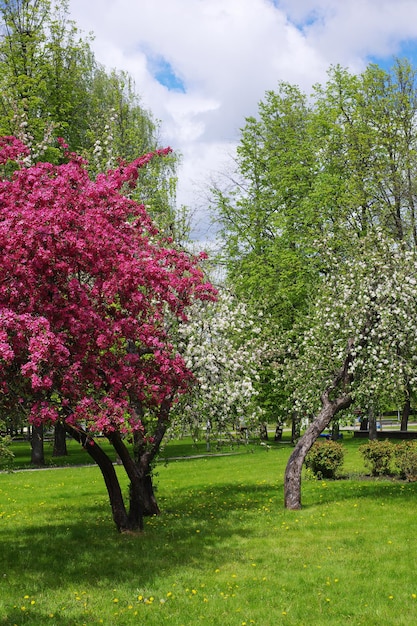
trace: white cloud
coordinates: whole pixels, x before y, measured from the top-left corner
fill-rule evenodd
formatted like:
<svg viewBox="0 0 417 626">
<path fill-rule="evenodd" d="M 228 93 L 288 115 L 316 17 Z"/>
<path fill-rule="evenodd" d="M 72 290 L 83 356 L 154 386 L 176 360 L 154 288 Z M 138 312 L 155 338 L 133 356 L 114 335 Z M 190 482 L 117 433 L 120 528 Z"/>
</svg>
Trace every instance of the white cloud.
<svg viewBox="0 0 417 626">
<path fill-rule="evenodd" d="M 363 70 L 369 56 L 384 56 L 398 53 L 401 40 L 417 37 L 417 2 L 413 0 L 271 0 L 88 0 L 70 0 L 71 15 L 85 34 L 93 30 L 95 37 L 93 44 L 97 59 L 110 68 L 126 69 L 134 78 L 142 101 L 162 123 L 162 139 L 183 155 L 183 166 L 180 172 L 179 202 L 196 208 L 201 222 L 205 220 L 201 190 L 217 170 L 224 170 L 225 153 L 231 153 L 247 116 L 256 114 L 258 104 L 268 89 L 275 89 L 279 80 L 291 81 L 307 91 L 314 82 L 325 80 L 326 71 L 330 64 L 339 63 L 356 71 Z M 152 74 L 152 57 L 166 62 L 184 86 L 184 94 L 161 85 Z"/>
</svg>

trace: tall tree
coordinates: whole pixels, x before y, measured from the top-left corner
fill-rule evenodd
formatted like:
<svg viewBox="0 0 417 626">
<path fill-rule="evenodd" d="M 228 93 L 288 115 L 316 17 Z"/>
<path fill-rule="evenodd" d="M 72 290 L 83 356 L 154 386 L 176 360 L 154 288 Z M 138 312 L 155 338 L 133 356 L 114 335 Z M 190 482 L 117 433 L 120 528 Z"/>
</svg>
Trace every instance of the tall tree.
<svg viewBox="0 0 417 626">
<path fill-rule="evenodd" d="M 247 119 L 237 153 L 237 181 L 229 192 L 214 189 L 214 202 L 221 225 L 228 279 L 248 301 L 272 314 L 274 322 L 269 328 L 302 332 L 303 319 L 315 302 L 316 295 L 327 272 L 320 245 L 323 241 L 342 257 L 356 259 L 360 247 L 358 242 L 377 226 L 383 235 L 414 249 L 416 241 L 415 210 L 417 182 L 415 160 L 417 134 L 415 124 L 417 109 L 416 73 L 407 62 L 398 60 L 389 73 L 371 64 L 362 75 L 354 75 L 339 67 L 330 68 L 327 84 L 316 86 L 309 98 L 293 86 L 281 83 L 276 92 L 268 92 L 259 107 L 259 117 Z M 413 391 L 409 384 L 404 384 L 404 405 L 407 406 Z"/>
<path fill-rule="evenodd" d="M 0 134 L 16 136 L 32 149 L 26 160 L 32 163 L 41 160 L 58 163 L 60 158 L 57 137 L 63 137 L 70 149 L 86 157 L 92 175 L 116 167 L 119 159 L 130 161 L 138 154 L 155 150 L 158 146 L 158 126 L 151 113 L 143 108 L 132 79 L 126 72 L 106 71 L 97 61 L 91 49 L 89 40 L 81 36 L 75 23 L 68 18 L 68 0 L 5 0 L 0 6 L 2 29 L 0 41 Z M 175 196 L 177 155 L 172 154 L 162 162 L 154 162 L 141 177 L 140 185 L 135 188 L 135 198 L 147 204 L 149 211 L 165 233 L 176 235 L 177 218 L 175 208 Z"/>
<path fill-rule="evenodd" d="M 322 284 L 316 304 L 308 316 L 308 328 L 298 340 L 289 337 L 287 356 L 282 362 L 283 376 L 287 378 L 287 388 L 292 387 L 292 402 L 296 402 L 308 425 L 311 415 L 315 416 L 295 448 L 288 465 L 286 475 L 286 504 L 291 508 L 301 507 L 301 468 L 304 457 L 320 432 L 328 426 L 337 412 L 348 407 L 354 402 L 365 410 L 376 406 L 380 400 L 397 400 L 403 396 L 407 380 L 414 388 L 417 384 L 415 365 L 417 358 L 417 343 L 415 334 L 417 303 L 417 254 L 415 250 L 410 251 L 405 244 L 395 244 L 378 229 L 370 233 L 359 242 L 360 255 L 355 259 L 347 259 L 323 250 L 323 257 L 328 259 L 326 281 Z"/>
<path fill-rule="evenodd" d="M 296 87 L 281 82 L 277 93 L 267 92 L 265 101 L 259 105 L 259 119 L 248 118 L 237 152 L 238 184 L 233 180 L 229 194 L 218 188 L 213 189 L 214 200 L 222 227 L 221 236 L 224 246 L 224 257 L 228 278 L 240 295 L 253 304 L 256 309 L 263 307 L 285 327 L 292 326 L 298 310 L 304 306 L 313 267 L 311 255 L 312 239 L 312 228 L 316 215 L 299 209 L 311 190 L 315 173 L 315 158 L 314 145 L 311 140 L 310 121 L 311 115 L 306 96 Z"/>
<path fill-rule="evenodd" d="M 80 442 L 101 469 L 108 491 L 115 523 L 119 531 L 141 529 L 143 516 L 159 513 L 152 485 L 152 465 L 169 424 L 170 408 L 179 395 L 186 391 L 192 376 L 183 359 L 174 346 L 169 331 L 176 320 L 186 324 L 187 310 L 195 300 L 215 298 L 214 289 L 205 280 L 200 265 L 201 259 L 176 250 L 160 237 L 144 207 L 123 195 L 122 191 L 134 185 L 141 171 L 151 159 L 164 158 L 168 150 L 148 154 L 92 180 L 81 158 L 67 152 L 68 162 L 57 166 L 46 163 L 16 170 L 13 175 L 0 181 L 0 319 L 0 360 L 1 410 L 5 411 L 23 399 L 33 426 L 62 422 L 70 435 Z M 104 433 L 120 457 L 130 481 L 129 508 L 125 505 L 118 479 L 110 458 L 104 452 L 94 437 Z M 7 137 L 0 140 L 0 164 L 29 151 L 15 138 Z"/>
</svg>

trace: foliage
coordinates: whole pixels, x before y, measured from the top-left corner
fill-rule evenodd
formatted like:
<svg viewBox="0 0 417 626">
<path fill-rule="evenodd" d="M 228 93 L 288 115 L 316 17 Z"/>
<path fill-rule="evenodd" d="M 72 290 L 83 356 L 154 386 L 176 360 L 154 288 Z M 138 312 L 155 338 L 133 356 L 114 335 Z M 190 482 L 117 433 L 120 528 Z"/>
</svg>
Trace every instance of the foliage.
<svg viewBox="0 0 417 626">
<path fill-rule="evenodd" d="M 218 187 L 213 189 L 213 202 L 216 208 L 216 218 L 220 223 L 223 248 L 223 260 L 227 269 L 227 278 L 240 297 L 244 297 L 256 311 L 263 309 L 265 314 L 274 315 L 274 323 L 284 328 L 291 327 L 299 312 L 305 308 L 307 294 L 314 283 L 315 261 L 312 255 L 311 216 L 305 214 L 301 208 L 304 196 L 309 192 L 314 180 L 314 144 L 311 140 L 310 125 L 310 112 L 306 97 L 296 87 L 281 83 L 277 93 L 267 92 L 265 101 L 259 105 L 259 119 L 248 118 L 237 151 L 236 157 L 238 185 L 233 177 L 231 188 L 225 191 Z"/>
<path fill-rule="evenodd" d="M 5 0 L 0 6 L 0 21 L 3 27 L 0 39 L 0 134 L 17 136 L 29 149 L 24 162 L 29 165 L 41 160 L 57 164 L 61 162 L 61 155 L 57 141 L 58 137 L 64 137 L 71 151 L 75 151 L 87 159 L 91 176 L 117 167 L 119 160 L 132 161 L 137 156 L 157 149 L 158 124 L 142 105 L 133 80 L 126 72 L 108 71 L 98 64 L 90 47 L 90 39 L 81 36 L 75 23 L 69 19 L 68 0 Z M 172 154 L 163 160 L 154 160 L 142 174 L 139 187 L 131 192 L 139 202 L 144 203 L 161 231 L 174 236 L 178 235 L 178 223 L 174 207 L 175 197 L 177 155 Z"/>
<path fill-rule="evenodd" d="M 351 359 L 349 367 L 353 380 L 349 390 L 355 403 L 364 410 L 377 405 L 382 400 L 399 400 L 403 396 L 406 379 L 413 386 L 417 385 L 414 363 L 417 359 L 417 345 L 414 340 L 416 320 L 417 291 L 414 277 L 417 271 L 416 251 L 400 245 L 395 246 L 376 229 L 358 242 L 358 256 L 353 259 L 340 258 L 328 249 L 321 251 L 327 262 L 323 283 L 317 294 L 315 305 L 307 318 L 308 329 L 300 337 L 289 335 L 287 341 L 288 351 L 282 360 L 282 372 L 288 389 L 292 389 L 291 403 L 297 403 L 299 410 L 308 417 L 318 410 L 320 394 L 333 378 L 335 369 L 342 364 L 346 356 L 349 342 Z"/>
<path fill-rule="evenodd" d="M 177 432 L 187 427 L 196 435 L 208 426 L 207 434 L 226 434 L 235 427 L 242 426 L 252 429 L 258 425 L 263 413 L 258 406 L 258 393 L 257 386 L 259 382 L 258 368 L 265 347 L 261 344 L 259 324 L 251 318 L 245 305 L 225 290 L 220 290 L 217 302 L 204 301 L 195 303 L 190 310 L 188 323 L 179 325 L 179 346 L 187 366 L 194 375 L 194 381 L 190 393 L 182 397 L 174 409 L 177 420 Z"/>
<path fill-rule="evenodd" d="M 355 382 L 362 380 L 363 394 L 356 392 L 355 401 L 364 408 L 388 401 L 407 401 L 416 385 L 412 370 L 407 341 L 413 336 L 405 316 L 414 306 L 412 287 L 414 269 L 410 261 L 404 285 L 405 294 L 400 305 L 402 284 L 399 280 L 391 281 L 390 273 L 404 249 L 415 250 L 417 241 L 415 152 L 417 144 L 415 117 L 417 109 L 416 72 L 406 60 L 399 60 L 389 72 L 370 64 L 361 75 L 354 75 L 338 66 L 330 68 L 327 83 L 316 86 L 308 96 L 294 85 L 280 83 L 276 91 L 268 91 L 259 106 L 258 117 L 246 119 L 236 157 L 236 168 L 230 188 L 213 188 L 215 215 L 221 226 L 220 235 L 229 284 L 256 310 L 263 309 L 271 318 L 265 331 L 277 346 L 276 335 L 287 333 L 284 344 L 292 346 L 288 352 L 278 351 L 275 361 L 280 360 L 289 371 L 280 384 L 281 396 L 287 400 L 287 412 L 292 413 L 294 400 L 306 420 L 318 410 L 320 394 L 340 364 L 350 335 L 354 336 L 358 351 L 363 348 L 369 358 L 367 372 L 359 365 L 365 360 L 355 355 Z M 366 272 L 366 267 L 371 268 L 366 279 L 368 292 L 375 293 L 371 273 L 376 270 L 374 284 L 381 280 L 386 292 L 373 310 L 376 316 L 388 306 L 393 326 L 380 329 L 389 338 L 385 351 L 383 335 L 376 341 L 368 342 L 369 352 L 361 343 L 359 335 L 373 324 L 370 298 L 359 282 Z M 378 237 L 384 240 L 386 262 L 376 262 L 373 247 L 378 247 Z M 301 398 L 297 398 L 292 380 L 308 381 Z M 323 324 L 321 331 L 309 331 L 312 321 Z M 402 313 L 394 314 L 394 299 Z M 329 264 L 329 250 L 336 256 Z M 402 354 L 395 353 L 396 341 Z M 303 357 L 308 365 L 299 367 Z M 351 307 L 345 292 L 350 291 Z M 342 314 L 339 299 L 346 307 Z M 370 395 L 365 394 L 370 381 Z"/>
<path fill-rule="evenodd" d="M 3 435 L 4 430 L 5 426 L 4 422 L 0 419 L 0 468 L 7 467 L 11 467 L 13 461 L 14 455 L 10 447 L 12 442 L 11 437 Z"/>
<path fill-rule="evenodd" d="M 414 441 L 403 441 L 396 445 L 395 444 L 394 453 L 394 460 L 396 468 L 399 470 L 400 477 L 411 482 L 417 481 L 417 443 Z"/>
<path fill-rule="evenodd" d="M 316 441 L 305 458 L 305 465 L 318 479 L 327 478 L 335 478 L 337 473 L 342 468 L 344 457 L 344 448 L 342 444 L 338 442 L 330 440 L 323 441 Z"/>
<path fill-rule="evenodd" d="M 394 460 L 396 468 L 399 469 L 400 477 L 411 482 L 417 481 L 417 443 L 414 441 L 403 441 L 395 446 L 394 455 Z"/>
<path fill-rule="evenodd" d="M 123 191 L 136 184 L 142 168 L 153 159 L 163 158 L 168 149 L 148 154 L 92 180 L 81 158 L 67 153 L 68 162 L 58 166 L 47 163 L 17 170 L 12 178 L 0 181 L 0 238 L 1 260 L 0 314 L 2 322 L 0 349 L 1 403 L 3 412 L 17 404 L 23 405 L 33 424 L 63 422 L 93 454 L 100 454 L 93 439 L 96 433 L 104 433 L 124 458 L 131 479 L 149 476 L 150 464 L 156 454 L 168 424 L 169 409 L 178 395 L 186 391 L 192 376 L 183 359 L 171 343 L 167 323 L 171 318 L 187 322 L 186 311 L 195 300 L 213 299 L 215 290 L 205 282 L 200 265 L 201 257 L 192 257 L 162 242 L 144 207 L 123 195 Z M 134 472 L 131 458 L 121 436 L 134 438 L 136 459 L 142 463 L 140 471 Z M 22 145 L 8 137 L 2 160 L 7 161 L 12 151 Z"/>
<path fill-rule="evenodd" d="M 394 456 L 394 451 L 393 444 L 387 440 L 385 441 L 374 440 L 366 443 L 359 448 L 360 451 L 364 457 L 366 463 L 370 468 L 373 476 L 392 475 L 392 463 Z"/>
</svg>

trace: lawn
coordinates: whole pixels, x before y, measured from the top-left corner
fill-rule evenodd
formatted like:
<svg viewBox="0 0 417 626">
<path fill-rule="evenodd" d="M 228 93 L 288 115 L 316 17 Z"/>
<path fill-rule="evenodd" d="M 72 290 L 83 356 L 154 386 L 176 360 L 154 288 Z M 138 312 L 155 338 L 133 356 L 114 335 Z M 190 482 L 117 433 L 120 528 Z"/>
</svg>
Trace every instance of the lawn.
<svg viewBox="0 0 417 626">
<path fill-rule="evenodd" d="M 112 522 L 104 484 L 97 467 L 73 467 L 0 474 L 0 624 L 38 626 L 93 626 L 97 625 L 192 626 L 199 624 L 230 626 L 319 625 L 408 625 L 417 623 L 416 506 L 417 484 L 366 478 L 356 439 L 347 439 L 345 471 L 351 478 L 335 481 L 303 481 L 303 510 L 294 513 L 283 509 L 283 472 L 291 447 L 287 444 L 239 447 L 227 456 L 161 461 L 157 467 L 158 498 L 163 514 L 147 520 L 143 534 L 118 535 Z M 203 452 L 183 442 L 171 443 L 172 458 L 175 452 Z"/>
</svg>

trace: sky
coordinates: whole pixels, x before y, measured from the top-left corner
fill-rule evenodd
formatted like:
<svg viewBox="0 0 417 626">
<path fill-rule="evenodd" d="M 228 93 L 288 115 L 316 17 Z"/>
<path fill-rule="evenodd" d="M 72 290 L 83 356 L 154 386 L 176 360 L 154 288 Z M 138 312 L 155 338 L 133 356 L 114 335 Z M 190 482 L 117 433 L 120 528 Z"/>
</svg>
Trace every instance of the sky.
<svg viewBox="0 0 417 626">
<path fill-rule="evenodd" d="M 353 72 L 362 72 L 370 61 L 389 69 L 395 57 L 408 58 L 417 68 L 417 0 L 87 0 L 69 0 L 70 14 L 84 34 L 93 33 L 92 45 L 97 60 L 108 68 L 128 71 L 133 78 L 142 103 L 160 123 L 161 146 L 170 146 L 181 155 L 177 201 L 188 206 L 193 214 L 192 235 L 197 242 L 208 242 L 214 238 L 216 230 L 208 215 L 208 190 L 212 182 L 222 183 L 223 178 L 232 172 L 234 153 L 247 117 L 257 115 L 258 106 L 268 90 L 275 90 L 281 80 L 296 84 L 307 94 L 313 84 L 325 82 L 329 66 L 339 64 Z"/>
</svg>

